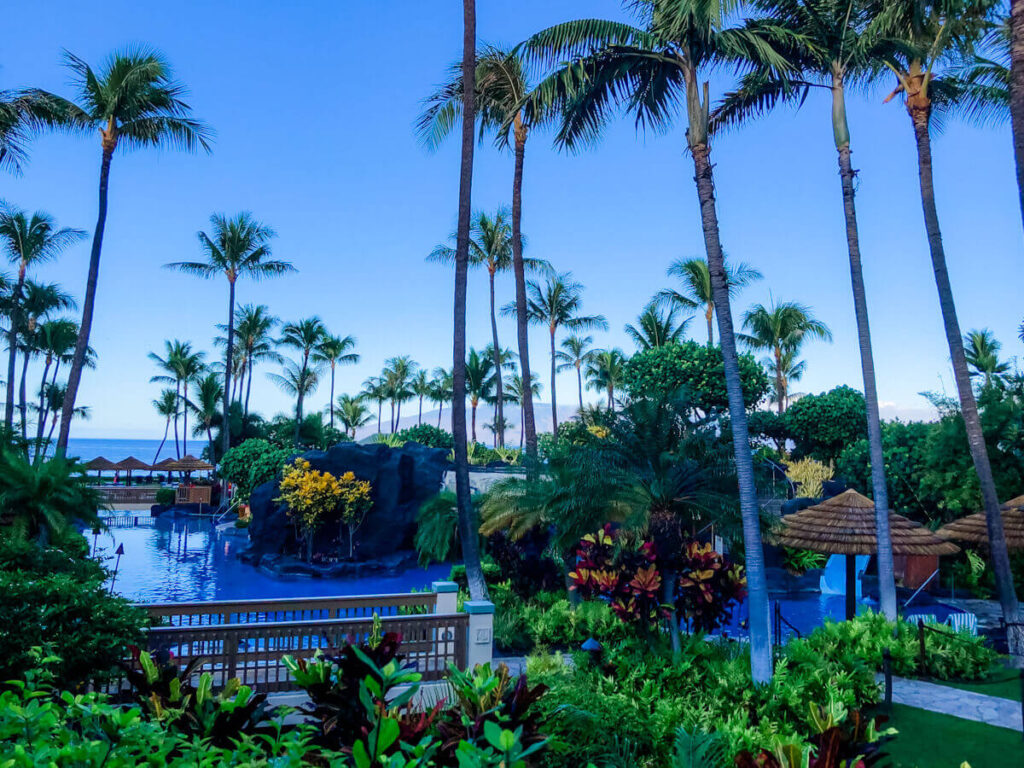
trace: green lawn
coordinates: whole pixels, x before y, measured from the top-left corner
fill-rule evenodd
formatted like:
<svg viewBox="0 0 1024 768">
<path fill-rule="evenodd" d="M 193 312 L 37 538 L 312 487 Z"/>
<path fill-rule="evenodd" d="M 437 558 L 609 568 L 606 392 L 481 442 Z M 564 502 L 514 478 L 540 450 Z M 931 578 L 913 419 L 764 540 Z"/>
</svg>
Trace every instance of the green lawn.
<svg viewBox="0 0 1024 768">
<path fill-rule="evenodd" d="M 1021 686 L 1019 671 L 1000 668 L 988 679 L 978 682 L 956 682 L 933 680 L 932 682 L 947 686 L 988 695 L 1021 701 Z"/>
<path fill-rule="evenodd" d="M 1007 768 L 1024 765 L 1024 742 L 1020 732 L 895 704 L 888 725 L 897 729 L 900 734 L 886 745 L 889 758 L 882 764 L 894 768 L 958 768 L 965 760 L 973 768 Z"/>
</svg>

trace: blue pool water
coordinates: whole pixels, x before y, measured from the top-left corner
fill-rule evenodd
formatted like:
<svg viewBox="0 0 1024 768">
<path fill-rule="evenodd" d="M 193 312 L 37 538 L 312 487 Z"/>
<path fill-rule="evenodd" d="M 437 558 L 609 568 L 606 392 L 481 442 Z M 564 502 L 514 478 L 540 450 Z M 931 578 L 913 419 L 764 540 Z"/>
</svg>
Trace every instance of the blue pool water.
<svg viewBox="0 0 1024 768">
<path fill-rule="evenodd" d="M 804 596 L 770 596 L 770 607 L 773 618 L 776 603 L 782 615 L 782 640 L 799 635 L 806 636 L 825 623 L 826 618 L 840 621 L 845 618 L 845 596 L 815 593 Z M 749 605 L 746 600 L 734 610 L 732 619 L 720 632 L 732 637 L 744 637 L 748 636 Z M 863 613 L 873 607 L 869 602 L 859 601 L 857 605 L 857 614 Z"/>
<path fill-rule="evenodd" d="M 113 527 L 96 537 L 96 551 L 111 569 L 115 564 L 114 551 L 123 543 L 125 555 L 121 557 L 113 587 L 115 592 L 139 602 L 177 602 L 331 596 L 406 592 L 429 587 L 432 581 L 447 579 L 449 565 L 433 565 L 426 568 L 415 567 L 396 575 L 374 574 L 349 579 L 321 579 L 272 577 L 237 559 L 237 553 L 248 545 L 245 537 L 216 532 L 209 519 L 196 518 L 162 519 L 140 518 L 138 527 Z M 86 531 L 91 545 L 94 538 Z"/>
</svg>

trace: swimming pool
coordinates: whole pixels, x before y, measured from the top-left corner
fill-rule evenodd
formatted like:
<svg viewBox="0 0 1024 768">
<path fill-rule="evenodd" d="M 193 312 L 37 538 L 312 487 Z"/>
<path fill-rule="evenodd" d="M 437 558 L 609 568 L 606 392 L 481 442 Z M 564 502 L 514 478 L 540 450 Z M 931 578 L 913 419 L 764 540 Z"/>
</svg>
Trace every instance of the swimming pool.
<svg viewBox="0 0 1024 768">
<path fill-rule="evenodd" d="M 798 635 L 806 636 L 825 623 L 826 619 L 841 621 L 845 618 L 845 596 L 811 593 L 803 596 L 779 595 L 769 595 L 770 609 L 774 625 L 774 611 L 777 604 L 782 620 L 781 625 L 782 641 Z M 734 610 L 732 620 L 716 634 L 722 634 L 731 637 L 748 637 L 749 602 L 745 600 Z M 857 604 L 857 613 L 861 614 L 874 607 L 870 601 L 861 600 Z"/>
<path fill-rule="evenodd" d="M 394 575 L 382 573 L 342 579 L 287 578 L 271 576 L 237 559 L 237 553 L 247 547 L 246 537 L 217 532 L 209 519 L 199 518 L 156 519 L 141 517 L 136 527 L 113 526 L 95 537 L 96 552 L 112 570 L 117 562 L 114 553 L 120 544 L 124 547 L 113 586 L 113 591 L 138 602 L 148 603 L 334 596 L 407 592 L 430 587 L 431 581 L 447 579 L 450 565 L 437 564 L 424 568 L 414 567 Z M 86 530 L 91 546 L 95 538 Z"/>
</svg>

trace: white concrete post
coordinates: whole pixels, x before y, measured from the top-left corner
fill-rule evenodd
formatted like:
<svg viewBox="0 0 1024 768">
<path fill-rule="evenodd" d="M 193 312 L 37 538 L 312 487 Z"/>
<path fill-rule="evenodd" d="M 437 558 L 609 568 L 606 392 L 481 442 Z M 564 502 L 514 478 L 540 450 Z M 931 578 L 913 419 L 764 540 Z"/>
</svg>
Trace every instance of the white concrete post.
<svg viewBox="0 0 1024 768">
<path fill-rule="evenodd" d="M 436 594 L 435 614 L 453 614 L 457 613 L 457 606 L 458 586 L 455 582 L 449 581 L 436 581 L 432 583 L 432 591 Z"/>
<path fill-rule="evenodd" d="M 464 610 L 469 616 L 469 626 L 468 630 L 466 667 L 470 670 L 478 665 L 491 663 L 493 653 L 493 623 L 495 606 L 492 602 L 484 600 L 466 600 L 463 605 Z"/>
</svg>

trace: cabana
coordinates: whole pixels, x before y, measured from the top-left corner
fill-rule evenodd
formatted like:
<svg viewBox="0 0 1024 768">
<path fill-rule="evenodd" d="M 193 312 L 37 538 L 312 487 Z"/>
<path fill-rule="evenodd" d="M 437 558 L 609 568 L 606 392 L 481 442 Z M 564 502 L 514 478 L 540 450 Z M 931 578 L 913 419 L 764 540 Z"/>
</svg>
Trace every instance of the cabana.
<svg viewBox="0 0 1024 768">
<path fill-rule="evenodd" d="M 856 611 L 856 582 L 855 555 L 877 555 L 877 535 L 874 502 L 852 489 L 820 503 L 781 518 L 782 528 L 773 536 L 776 544 L 828 554 L 837 554 L 846 556 L 846 618 L 853 618 Z M 936 556 L 956 553 L 960 550 L 955 544 L 938 536 L 920 524 L 889 511 L 889 520 L 893 555 L 921 555 Z"/>
<path fill-rule="evenodd" d="M 97 478 L 99 478 L 101 473 L 105 471 L 118 471 L 118 465 L 101 456 L 99 456 L 91 460 L 85 464 L 86 469 L 92 471 L 97 471 Z"/>
<path fill-rule="evenodd" d="M 989 541 L 986 516 L 984 512 L 977 512 L 953 521 L 938 529 L 935 533 L 944 538 L 987 547 Z M 1006 543 L 1009 550 L 1024 550 L 1024 494 L 1008 501 L 1000 506 Z"/>
<path fill-rule="evenodd" d="M 152 471 L 152 466 L 130 455 L 128 458 L 118 462 L 114 465 L 116 469 L 121 470 L 126 472 L 126 485 L 131 486 L 132 471 Z"/>
</svg>

